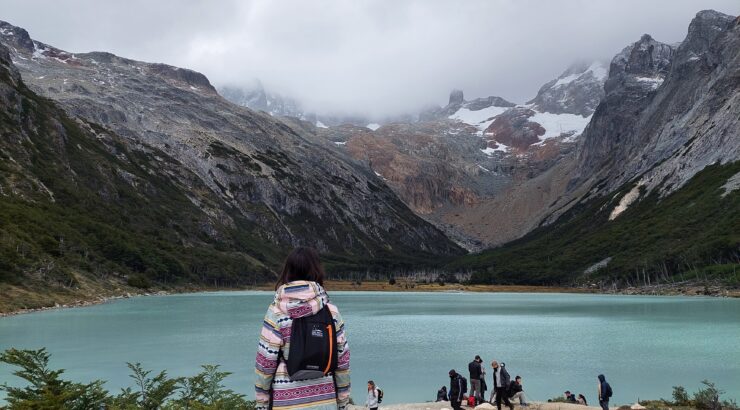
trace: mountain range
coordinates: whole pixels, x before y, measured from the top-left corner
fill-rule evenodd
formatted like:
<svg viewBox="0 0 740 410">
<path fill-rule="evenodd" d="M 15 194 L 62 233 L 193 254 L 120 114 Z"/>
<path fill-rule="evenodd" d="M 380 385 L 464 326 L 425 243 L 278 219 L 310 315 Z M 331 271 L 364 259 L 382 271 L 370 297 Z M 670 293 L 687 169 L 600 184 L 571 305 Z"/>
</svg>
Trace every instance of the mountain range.
<svg viewBox="0 0 740 410">
<path fill-rule="evenodd" d="M 737 286 L 736 268 L 740 260 L 740 27 L 738 18 L 704 10 L 691 21 L 686 38 L 679 44 L 662 44 L 646 34 L 608 62 L 580 61 L 543 85 L 531 100 L 520 105 L 496 96 L 466 100 L 462 90 L 453 90 L 447 105 L 371 125 L 365 118 L 320 117 L 302 112 L 298 102 L 267 93 L 258 82 L 252 90 L 213 87 L 204 75 L 187 69 L 132 60 L 104 52 L 70 53 L 32 39 L 24 29 L 0 21 L 0 209 L 0 287 L 14 308 L 44 305 L 64 297 L 123 292 L 134 287 L 241 286 L 270 280 L 288 248 L 306 244 L 319 249 L 332 276 L 372 272 L 389 275 L 428 269 L 471 275 L 474 282 L 566 285 L 604 283 L 622 286 L 687 277 L 715 277 Z"/>
</svg>

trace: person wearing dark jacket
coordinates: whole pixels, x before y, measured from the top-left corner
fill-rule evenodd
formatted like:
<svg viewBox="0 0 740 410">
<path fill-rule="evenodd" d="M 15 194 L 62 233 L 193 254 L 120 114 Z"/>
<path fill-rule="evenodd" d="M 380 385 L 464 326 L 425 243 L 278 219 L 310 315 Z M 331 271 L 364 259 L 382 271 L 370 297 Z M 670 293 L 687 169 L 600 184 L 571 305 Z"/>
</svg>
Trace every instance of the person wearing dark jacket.
<svg viewBox="0 0 740 410">
<path fill-rule="evenodd" d="M 577 401 L 575 394 L 572 393 L 568 390 L 564 392 L 564 396 L 567 402 L 572 403 L 576 403 Z"/>
<path fill-rule="evenodd" d="M 598 398 L 599 404 L 603 410 L 609 410 L 609 398 L 610 400 L 612 390 L 609 384 L 606 380 L 604 375 L 601 374 L 597 376 L 599 381 L 598 388 Z"/>
<path fill-rule="evenodd" d="M 510 400 L 519 400 L 520 405 L 524 406 L 528 406 L 523 390 L 522 382 L 522 378 L 517 374 L 514 381 L 512 381 L 508 390 Z"/>
<path fill-rule="evenodd" d="M 447 388 L 446 386 L 442 386 L 440 390 L 438 390 L 437 395 L 436 402 L 444 401 L 448 401 L 448 397 Z"/>
<path fill-rule="evenodd" d="M 482 397 L 481 392 L 481 377 L 482 373 L 481 364 L 481 360 L 480 356 L 475 356 L 475 359 L 469 363 L 468 368 L 469 372 L 470 388 L 470 394 L 474 396 L 476 404 L 480 402 Z"/>
<path fill-rule="evenodd" d="M 451 407 L 455 410 L 460 410 L 464 392 L 463 386 L 463 382 L 461 376 L 453 369 L 449 371 L 450 382 L 449 397 Z"/>
<path fill-rule="evenodd" d="M 498 410 L 501 410 L 501 401 L 503 400 L 507 407 L 513 410 L 514 407 L 509 400 L 509 395 L 507 391 L 510 381 L 510 376 L 503 365 L 500 366 L 498 362 L 494 360 L 492 363 L 493 373 L 493 390 L 496 396 L 495 401 Z"/>
</svg>

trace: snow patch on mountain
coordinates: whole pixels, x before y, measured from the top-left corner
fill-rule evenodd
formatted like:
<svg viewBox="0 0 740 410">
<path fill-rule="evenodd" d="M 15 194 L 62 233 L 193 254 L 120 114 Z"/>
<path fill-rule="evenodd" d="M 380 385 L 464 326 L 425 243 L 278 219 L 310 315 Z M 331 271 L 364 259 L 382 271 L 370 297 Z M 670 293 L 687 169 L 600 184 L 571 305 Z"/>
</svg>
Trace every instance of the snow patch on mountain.
<svg viewBox="0 0 740 410">
<path fill-rule="evenodd" d="M 484 108 L 480 110 L 471 110 L 467 108 L 461 108 L 453 114 L 449 116 L 450 119 L 457 120 L 470 125 L 477 127 L 481 132 L 490 126 L 495 117 L 503 113 L 509 109 L 508 107 L 489 106 L 491 107 Z"/>
<path fill-rule="evenodd" d="M 601 82 L 605 81 L 608 71 L 606 67 L 601 62 L 593 62 L 584 72 L 570 74 L 560 78 L 552 86 L 552 88 L 568 85 L 578 80 L 591 80 L 592 77 Z"/>
<path fill-rule="evenodd" d="M 367 128 L 373 131 L 378 130 L 376 129 L 380 128 L 380 124 L 374 123 L 369 123 L 371 124 L 367 124 L 366 127 Z"/>
<path fill-rule="evenodd" d="M 646 83 L 650 85 L 653 89 L 657 89 L 663 82 L 665 78 L 659 77 L 636 77 L 635 80 L 642 83 Z"/>
<path fill-rule="evenodd" d="M 489 156 L 491 156 L 496 152 L 500 152 L 505 153 L 509 152 L 510 148 L 510 147 L 507 146 L 500 143 L 498 143 L 496 148 L 487 147 L 484 149 L 480 149 L 482 150 L 480 151 Z"/>
<path fill-rule="evenodd" d="M 539 137 L 541 142 L 551 138 L 559 137 L 560 135 L 570 133 L 574 136 L 581 134 L 591 119 L 591 116 L 585 117 L 574 114 L 556 114 L 544 112 L 539 112 L 535 111 L 535 114 L 529 118 L 529 121 L 538 123 L 545 129 L 545 133 Z"/>
</svg>

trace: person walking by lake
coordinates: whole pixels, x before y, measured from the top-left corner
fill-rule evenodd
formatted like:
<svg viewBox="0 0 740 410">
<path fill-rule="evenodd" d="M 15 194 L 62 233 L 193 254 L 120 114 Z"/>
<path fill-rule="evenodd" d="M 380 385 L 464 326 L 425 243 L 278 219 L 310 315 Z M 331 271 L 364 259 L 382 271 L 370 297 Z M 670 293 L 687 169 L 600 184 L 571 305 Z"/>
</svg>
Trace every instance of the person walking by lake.
<svg viewBox="0 0 740 410">
<path fill-rule="evenodd" d="M 495 403 L 498 410 L 501 410 L 501 402 L 503 401 L 507 407 L 513 410 L 514 407 L 509 400 L 509 396 L 507 390 L 510 383 L 510 376 L 506 370 L 504 364 L 500 365 L 495 359 L 492 363 L 493 373 L 493 387 L 495 394 Z"/>
<path fill-rule="evenodd" d="M 610 385 L 606 380 L 605 375 L 601 374 L 597 376 L 599 381 L 598 386 L 598 398 L 599 404 L 603 410 L 609 410 L 609 401 L 612 395 L 612 389 Z"/>
<path fill-rule="evenodd" d="M 485 399 L 485 394 L 488 389 L 487 384 L 485 379 L 486 373 L 486 366 L 482 364 L 484 363 L 482 359 L 481 358 L 479 362 L 481 365 L 481 387 L 480 402 L 482 403 Z"/>
<path fill-rule="evenodd" d="M 482 376 L 481 360 L 480 356 L 476 355 L 473 361 L 468 364 L 469 376 L 471 387 L 470 395 L 474 397 L 475 402 L 476 406 L 480 402 L 482 397 L 481 392 L 481 374 Z"/>
<path fill-rule="evenodd" d="M 436 402 L 444 401 L 448 401 L 448 395 L 447 388 L 446 386 L 442 386 L 440 390 L 438 390 L 437 395 Z"/>
<path fill-rule="evenodd" d="M 379 406 L 380 395 L 380 391 L 375 385 L 374 381 L 370 380 L 367 385 L 368 393 L 366 401 L 366 408 L 370 410 L 377 410 Z"/>
<path fill-rule="evenodd" d="M 466 393 L 467 387 L 462 376 L 457 373 L 454 369 L 449 371 L 450 383 L 449 395 L 449 399 L 451 406 L 454 410 L 458 410 L 461 409 L 461 403 L 463 399 L 464 394 Z"/>
<path fill-rule="evenodd" d="M 512 381 L 508 390 L 509 394 L 510 401 L 515 400 L 519 401 L 520 405 L 525 406 L 529 406 L 523 391 L 522 379 L 518 374 L 513 381 Z"/>
<path fill-rule="evenodd" d="M 581 405 L 587 406 L 588 404 L 586 399 L 584 395 L 582 394 L 578 394 L 577 403 Z"/>
<path fill-rule="evenodd" d="M 305 409 L 325 410 L 334 409 L 344 410 L 348 404 L 350 397 L 350 353 L 343 320 L 336 306 L 331 303 L 323 285 L 325 275 L 316 251 L 312 248 L 300 247 L 293 250 L 287 258 L 277 282 L 275 296 L 265 315 L 258 345 L 255 368 L 256 410 Z M 316 356 L 328 359 L 326 365 L 317 366 L 312 360 Z M 322 353 L 318 355 L 298 354 L 305 350 Z M 308 341 L 320 339 L 322 345 L 311 345 Z M 310 334 L 311 338 L 301 336 Z M 298 353 L 292 355 L 292 350 Z"/>
</svg>

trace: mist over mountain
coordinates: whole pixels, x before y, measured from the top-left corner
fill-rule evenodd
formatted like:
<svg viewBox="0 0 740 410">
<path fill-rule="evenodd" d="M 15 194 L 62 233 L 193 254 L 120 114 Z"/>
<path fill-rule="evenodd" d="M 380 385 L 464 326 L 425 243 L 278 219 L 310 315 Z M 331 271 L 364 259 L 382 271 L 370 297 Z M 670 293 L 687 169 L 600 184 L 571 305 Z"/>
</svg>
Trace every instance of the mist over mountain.
<svg viewBox="0 0 740 410">
<path fill-rule="evenodd" d="M 272 2 L 225 0 L 215 6 L 200 1 L 133 1 L 122 3 L 103 3 L 92 0 L 55 1 L 51 0 L 8 0 L 3 3 L 2 19 L 29 30 L 36 39 L 72 53 L 104 51 L 141 61 L 160 62 L 204 73 L 215 87 L 234 86 L 248 88 L 254 79 L 259 79 L 267 91 L 300 102 L 304 111 L 328 115 L 379 117 L 413 114 L 429 104 L 445 105 L 450 89 L 463 89 L 469 99 L 496 95 L 518 104 L 531 100 L 541 86 L 576 61 L 609 60 L 626 45 L 646 32 L 667 45 L 681 41 L 686 33 L 686 24 L 701 7 L 733 15 L 738 13 L 736 0 L 706 0 L 700 6 L 690 0 L 582 2 L 494 2 L 478 0 L 459 2 L 415 0 L 389 3 L 384 1 L 307 3 L 298 1 Z"/>
</svg>

